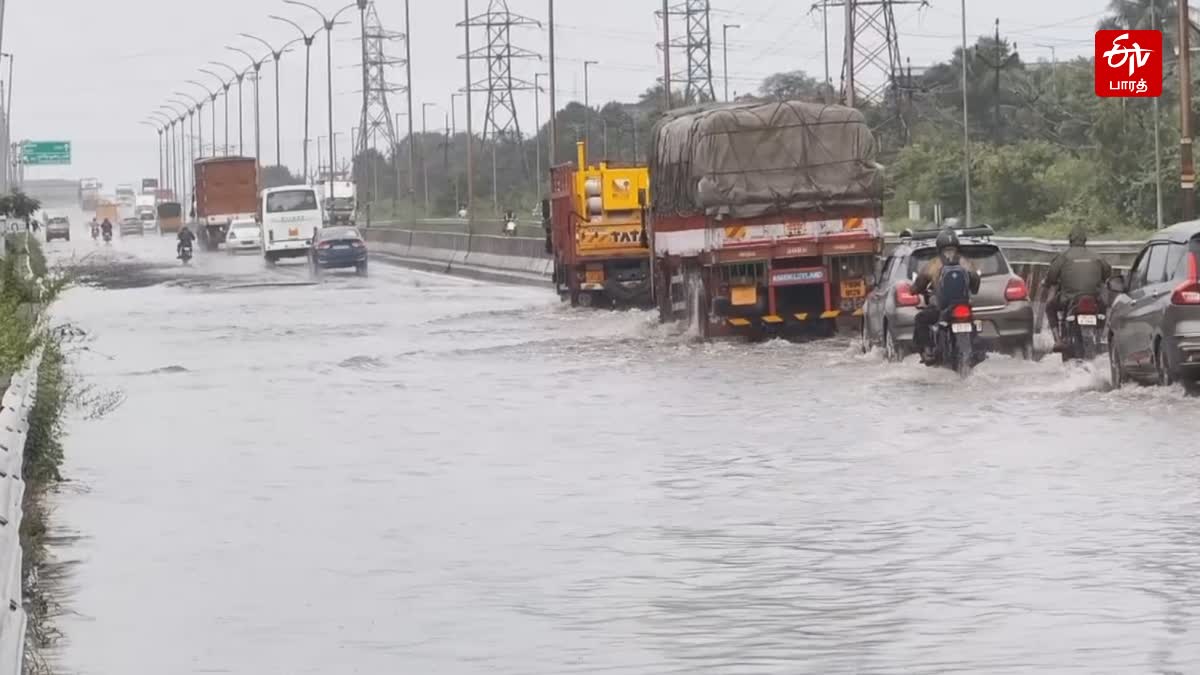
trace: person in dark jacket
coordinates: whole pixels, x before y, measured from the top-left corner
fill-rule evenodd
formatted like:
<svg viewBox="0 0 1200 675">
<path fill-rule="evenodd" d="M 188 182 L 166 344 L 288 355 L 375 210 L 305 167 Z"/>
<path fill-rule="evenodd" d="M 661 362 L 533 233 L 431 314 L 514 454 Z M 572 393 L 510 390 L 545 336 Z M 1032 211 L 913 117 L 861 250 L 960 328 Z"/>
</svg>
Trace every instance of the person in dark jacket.
<svg viewBox="0 0 1200 675">
<path fill-rule="evenodd" d="M 1045 304 L 1045 313 L 1055 341 L 1054 351 L 1061 351 L 1063 347 L 1061 327 L 1059 323 L 1059 312 L 1081 295 L 1095 295 L 1099 301 L 1102 288 L 1112 274 L 1112 266 L 1087 247 L 1088 235 L 1083 225 L 1076 225 L 1069 234 L 1069 248 L 1052 261 L 1042 285 L 1042 299 Z"/>
<path fill-rule="evenodd" d="M 958 236 L 953 229 L 946 229 L 938 235 L 936 241 L 937 255 L 922 267 L 911 287 L 912 294 L 919 296 L 923 295 L 928 291 L 932 291 L 929 301 L 916 315 L 914 329 L 914 346 L 921 353 L 923 362 L 930 362 L 932 345 L 930 340 L 931 328 L 939 319 L 942 308 L 941 303 L 943 272 L 947 266 L 960 266 L 968 272 L 969 290 L 971 294 L 978 293 L 981 282 L 981 275 L 977 267 L 969 260 L 960 256 Z"/>
<path fill-rule="evenodd" d="M 177 236 L 177 257 L 182 258 L 182 250 L 185 245 L 191 247 L 195 239 L 195 236 L 186 225 L 182 226 Z"/>
</svg>

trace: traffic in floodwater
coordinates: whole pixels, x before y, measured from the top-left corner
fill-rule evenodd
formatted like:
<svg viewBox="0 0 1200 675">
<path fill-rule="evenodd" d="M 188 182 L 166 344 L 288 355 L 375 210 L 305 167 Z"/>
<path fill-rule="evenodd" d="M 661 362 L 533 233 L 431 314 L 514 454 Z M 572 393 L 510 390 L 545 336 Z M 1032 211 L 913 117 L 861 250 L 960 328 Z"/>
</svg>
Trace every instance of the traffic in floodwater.
<svg viewBox="0 0 1200 675">
<path fill-rule="evenodd" d="M 1077 363 L 993 353 L 964 380 L 950 370 L 924 367 L 915 354 L 893 364 L 879 343 L 863 353 L 858 334 L 802 343 L 705 341 L 685 322 L 662 324 L 655 310 L 599 311 L 571 307 L 543 289 L 478 282 L 405 270 L 377 254 L 370 278 L 336 270 L 314 277 L 305 263 L 199 250 L 186 268 L 175 257 L 173 237 L 118 235 L 110 245 L 90 240 L 77 213 L 75 237 L 46 246 L 52 263 L 76 265 L 82 280 L 53 307 L 54 321 L 75 327 L 68 349 L 81 381 L 122 403 L 101 419 L 70 418 L 65 483 L 54 498 L 54 580 L 62 588 L 54 660 L 64 672 L 671 673 L 1183 672 L 1200 659 L 1194 611 L 1198 459 L 1185 440 L 1200 431 L 1192 400 L 1178 387 L 1111 389 L 1106 358 Z"/>
</svg>

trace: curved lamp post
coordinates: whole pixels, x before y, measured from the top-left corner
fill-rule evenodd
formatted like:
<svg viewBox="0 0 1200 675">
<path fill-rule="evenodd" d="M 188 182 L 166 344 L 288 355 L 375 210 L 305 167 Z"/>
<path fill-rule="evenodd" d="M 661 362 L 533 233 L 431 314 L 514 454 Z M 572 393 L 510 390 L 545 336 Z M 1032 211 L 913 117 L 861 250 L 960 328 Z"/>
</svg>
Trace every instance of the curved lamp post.
<svg viewBox="0 0 1200 675">
<path fill-rule="evenodd" d="M 242 37 L 254 40 L 266 46 L 274 60 L 275 78 L 275 106 L 276 120 L 275 124 L 276 138 L 276 166 L 282 166 L 281 155 L 281 129 L 280 84 L 280 74 L 279 63 L 282 55 L 288 51 L 290 46 L 306 38 L 297 38 L 285 43 L 278 49 L 274 48 L 270 43 L 257 36 L 246 33 L 240 33 Z"/>
<path fill-rule="evenodd" d="M 201 68 L 199 72 L 209 75 L 217 79 L 223 89 L 224 95 L 224 135 L 223 154 L 228 156 L 229 148 L 229 107 L 228 102 L 229 90 L 232 84 L 233 80 L 227 80 L 219 74 L 207 69 Z M 216 135 L 214 130 L 214 137 Z"/>
<path fill-rule="evenodd" d="M 250 61 L 250 66 L 254 71 L 254 122 L 255 144 L 255 155 L 256 161 L 261 167 L 260 108 L 259 86 L 261 67 L 270 56 L 269 54 L 258 61 L 248 52 L 237 47 L 227 46 L 226 49 L 245 55 Z"/>
<path fill-rule="evenodd" d="M 331 17 L 327 17 L 320 10 L 313 6 L 297 0 L 282 0 L 287 4 L 308 8 L 321 18 L 326 32 L 327 54 L 328 88 L 329 143 L 330 155 L 329 195 L 333 195 L 333 188 L 335 160 L 335 139 L 333 112 L 333 77 L 332 54 L 332 31 L 340 15 L 347 11 L 358 7 L 358 3 L 351 3 L 341 8 Z"/>
<path fill-rule="evenodd" d="M 286 23 L 295 28 L 300 34 L 305 44 L 306 59 L 305 66 L 304 123 L 303 156 L 303 171 L 305 179 L 308 179 L 309 158 L 310 130 L 310 97 L 311 55 L 311 47 L 320 29 L 309 34 L 297 23 L 287 18 L 271 14 L 270 18 Z"/>
<path fill-rule="evenodd" d="M 140 122 L 140 124 L 153 128 L 156 132 L 158 136 L 158 148 L 159 158 L 158 156 L 159 172 L 158 177 L 160 185 L 164 182 L 163 169 L 164 165 L 163 160 L 163 130 L 159 123 L 147 119 Z"/>
<path fill-rule="evenodd" d="M 243 113 L 244 108 L 243 101 L 243 80 L 247 71 L 240 71 L 222 62 L 214 61 L 210 61 L 208 65 L 214 65 L 223 67 L 229 70 L 233 75 L 236 80 L 238 87 L 238 126 L 239 148 L 239 155 L 244 155 L 244 136 Z"/>
</svg>

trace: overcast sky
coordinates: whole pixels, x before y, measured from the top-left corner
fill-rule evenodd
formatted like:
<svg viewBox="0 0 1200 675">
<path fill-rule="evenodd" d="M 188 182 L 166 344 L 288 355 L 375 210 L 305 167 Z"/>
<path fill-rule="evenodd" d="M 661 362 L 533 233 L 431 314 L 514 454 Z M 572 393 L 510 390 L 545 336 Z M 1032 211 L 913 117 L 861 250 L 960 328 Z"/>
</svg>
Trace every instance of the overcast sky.
<svg viewBox="0 0 1200 675">
<path fill-rule="evenodd" d="M 138 122 L 178 91 L 202 93 L 185 80 L 216 81 L 196 70 L 214 59 L 242 68 L 249 60 L 225 47 L 231 44 L 265 56 L 265 48 L 236 34 L 246 31 L 278 44 L 299 35 L 293 28 L 267 17 L 273 13 L 293 18 L 311 31 L 321 24 L 312 11 L 271 0 L 8 0 L 3 51 L 15 53 L 14 139 L 73 141 L 75 161 L 72 167 L 29 169 L 27 178 L 99 176 L 110 192 L 113 184 L 157 175 L 157 136 Z M 583 60 L 599 61 L 591 70 L 591 101 L 628 100 L 653 85 L 663 66 L 655 43 L 661 39 L 661 25 L 654 15 L 660 0 L 556 0 L 559 107 L 583 95 Z M 797 0 L 712 0 L 713 68 L 718 96 L 722 95 L 721 36 L 723 24 L 741 24 L 728 32 L 730 92 L 753 91 L 767 74 L 800 68 L 819 78 L 825 73 L 821 13 L 808 11 L 809 2 Z M 1050 59 L 1052 46 L 1061 60 L 1090 52 L 1095 25 L 1104 14 L 1105 0 L 967 0 L 969 35 L 990 34 L 998 17 L 1003 36 L 1015 41 L 1026 60 Z M 411 0 L 413 96 L 418 131 L 422 101 L 438 104 L 428 111 L 428 128 L 444 129 L 452 93 L 463 85 L 463 30 L 454 26 L 464 17 L 461 0 Z M 959 42 L 960 12 L 958 0 L 931 0 L 929 6 L 905 5 L 895 9 L 902 55 L 918 66 L 945 59 Z M 357 125 L 361 100 L 357 26 L 355 22 L 334 29 L 334 120 L 342 157 L 349 151 L 351 128 Z M 298 172 L 302 157 L 304 50 L 300 43 L 281 62 L 283 161 Z M 314 44 L 312 55 L 312 138 L 328 135 L 326 45 L 323 33 Z M 273 163 L 275 153 L 274 78 L 269 63 L 263 70 L 261 119 L 264 163 Z M 841 8 L 832 8 L 829 23 L 832 78 L 838 83 L 841 67 Z M 380 20 L 389 29 L 404 33 L 404 0 L 376 0 Z M 548 33 L 531 26 L 513 30 L 513 44 L 547 54 Z M 545 22 L 547 0 L 507 0 L 511 11 Z M 253 156 L 253 88 L 245 82 L 245 152 Z M 534 128 L 533 92 L 519 92 L 516 99 L 524 133 Z M 515 61 L 514 73 L 529 80 L 547 69 L 546 61 Z M 231 143 L 237 144 L 237 95 L 230 103 Z M 480 128 L 486 95 L 474 95 L 475 130 Z M 472 14 L 486 12 L 489 0 L 470 0 Z M 404 94 L 391 96 L 392 112 L 404 112 Z M 394 84 L 404 83 L 403 67 L 395 66 L 388 75 Z M 204 111 L 204 142 L 211 142 L 211 116 Z M 311 0 L 313 4 L 333 12 L 341 2 Z M 472 78 L 486 78 L 485 63 L 474 63 Z M 403 58 L 403 43 L 389 44 L 392 56 Z M 465 128 L 465 109 L 459 99 L 458 125 Z M 218 130 L 223 138 L 223 110 L 218 99 Z M 482 45 L 482 29 L 472 36 L 472 47 Z M 679 71 L 684 56 L 676 54 L 673 65 Z M 681 21 L 672 25 L 673 36 L 684 29 Z M 356 22 L 356 11 L 343 16 Z"/>
</svg>

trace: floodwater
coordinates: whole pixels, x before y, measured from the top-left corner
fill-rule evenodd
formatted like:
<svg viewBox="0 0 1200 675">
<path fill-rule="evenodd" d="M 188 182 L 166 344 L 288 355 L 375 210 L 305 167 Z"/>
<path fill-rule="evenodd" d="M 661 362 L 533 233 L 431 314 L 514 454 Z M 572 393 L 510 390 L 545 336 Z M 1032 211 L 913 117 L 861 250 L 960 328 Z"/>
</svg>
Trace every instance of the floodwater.
<svg viewBox="0 0 1200 675">
<path fill-rule="evenodd" d="M 1106 366 L 991 359 L 967 381 L 909 362 L 895 367 L 843 340 L 814 344 L 700 344 L 644 313 L 589 312 L 561 307 L 548 290 L 483 284 L 403 270 L 374 261 L 370 278 L 331 275 L 310 286 L 305 267 L 201 252 L 189 270 L 172 263 L 173 244 L 152 238 L 117 242 L 90 260 L 112 288 L 75 288 L 56 306 L 55 317 L 87 332 L 71 348 L 75 369 L 98 393 L 120 393 L 124 403 L 99 420 L 75 414 L 68 424 L 66 477 L 56 500 L 54 555 L 65 570 L 54 660 L 65 673 L 411 674 L 712 673 L 1165 673 L 1190 671 L 1200 662 L 1200 465 L 1196 401 L 1173 389 L 1108 391 Z M 98 248 L 89 240 L 51 246 L 57 259 Z"/>
</svg>

